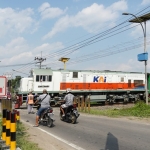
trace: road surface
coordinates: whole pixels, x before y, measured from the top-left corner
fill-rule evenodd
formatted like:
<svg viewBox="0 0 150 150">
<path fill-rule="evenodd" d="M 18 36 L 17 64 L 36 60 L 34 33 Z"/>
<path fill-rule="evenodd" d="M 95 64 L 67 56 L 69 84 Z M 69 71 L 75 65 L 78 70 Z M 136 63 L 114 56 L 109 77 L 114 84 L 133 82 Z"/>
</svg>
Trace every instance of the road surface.
<svg viewBox="0 0 150 150">
<path fill-rule="evenodd" d="M 28 132 L 29 132 L 34 142 L 39 143 L 39 147 L 40 147 L 44 150 L 49 150 L 51 145 L 53 150 L 91 150 L 149 150 L 150 148 L 149 144 L 150 130 L 150 120 L 143 121 L 134 119 L 130 120 L 126 118 L 113 118 L 98 116 L 94 116 L 81 113 L 79 118 L 77 124 L 73 124 L 62 122 L 59 118 L 59 108 L 54 108 L 54 114 L 55 118 L 54 127 L 50 128 L 41 125 L 38 127 L 32 127 L 35 122 L 35 114 L 27 114 L 27 109 L 19 109 L 22 122 L 26 124 L 28 128 Z"/>
</svg>

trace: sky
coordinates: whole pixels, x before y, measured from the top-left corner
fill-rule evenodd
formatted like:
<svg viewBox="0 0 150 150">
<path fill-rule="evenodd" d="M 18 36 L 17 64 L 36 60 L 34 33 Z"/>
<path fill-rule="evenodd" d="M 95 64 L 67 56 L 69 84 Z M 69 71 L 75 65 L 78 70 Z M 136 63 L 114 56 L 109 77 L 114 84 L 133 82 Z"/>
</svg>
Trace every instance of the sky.
<svg viewBox="0 0 150 150">
<path fill-rule="evenodd" d="M 66 64 L 66 69 L 77 70 L 107 70 L 118 71 L 141 72 L 145 72 L 145 67 L 144 62 L 139 62 L 137 59 L 137 55 L 141 53 L 148 52 L 149 54 L 150 42 L 150 21 L 146 21 L 146 31 L 144 24 L 128 22 L 131 20 L 136 18 L 132 15 L 121 15 L 125 12 L 133 14 L 138 17 L 150 13 L 150 0 L 62 0 L 47 0 L 49 1 L 39 0 L 34 1 L 28 0 L 0 0 L 0 71 L 0 75 L 5 75 L 10 78 L 14 78 L 17 76 L 22 76 L 26 77 L 30 74 L 30 70 L 34 68 L 39 68 L 41 63 L 41 68 L 50 68 L 55 70 L 60 69 L 64 69 L 64 63 L 58 60 L 63 57 L 70 59 Z M 144 39 L 143 28 L 146 33 L 146 41 L 145 52 L 144 49 Z M 150 57 L 147 62 L 147 72 L 150 72 Z"/>
</svg>

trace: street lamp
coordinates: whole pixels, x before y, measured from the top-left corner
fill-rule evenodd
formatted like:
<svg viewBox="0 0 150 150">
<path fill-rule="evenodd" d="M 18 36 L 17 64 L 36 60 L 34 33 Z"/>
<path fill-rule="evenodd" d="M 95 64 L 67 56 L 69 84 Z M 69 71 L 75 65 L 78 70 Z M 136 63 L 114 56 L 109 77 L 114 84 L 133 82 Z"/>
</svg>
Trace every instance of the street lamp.
<svg viewBox="0 0 150 150">
<path fill-rule="evenodd" d="M 146 14 L 142 16 L 138 17 L 136 15 L 129 13 L 122 13 L 122 15 L 131 15 L 136 18 L 131 20 L 128 22 L 139 23 L 140 23 L 141 26 L 143 31 L 144 37 L 144 53 L 143 54 L 139 54 L 138 57 L 142 57 L 142 59 L 140 58 L 141 59 L 138 58 L 139 61 L 144 61 L 145 63 L 145 88 L 146 96 L 145 94 L 146 98 L 146 103 L 148 106 L 148 98 L 147 83 L 147 65 L 148 53 L 146 51 L 146 21 L 150 19 L 150 13 Z M 142 22 L 144 22 L 145 27 L 145 31 L 143 26 L 143 24 L 142 26 Z M 144 55 L 144 60 L 143 58 Z"/>
</svg>

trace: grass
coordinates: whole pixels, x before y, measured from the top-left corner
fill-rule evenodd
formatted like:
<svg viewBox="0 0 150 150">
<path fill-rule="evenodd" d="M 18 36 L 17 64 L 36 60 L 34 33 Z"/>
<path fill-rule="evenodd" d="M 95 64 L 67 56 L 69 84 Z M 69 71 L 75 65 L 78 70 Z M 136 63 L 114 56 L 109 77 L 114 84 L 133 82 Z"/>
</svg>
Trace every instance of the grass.
<svg viewBox="0 0 150 150">
<path fill-rule="evenodd" d="M 107 116 L 111 117 L 126 116 L 130 116 L 139 117 L 146 118 L 150 117 L 150 106 L 145 104 L 144 102 L 140 101 L 139 102 L 135 104 L 132 108 L 116 109 L 112 109 L 100 110 L 95 108 L 91 108 L 90 110 L 90 114 L 99 115 Z"/>
<path fill-rule="evenodd" d="M 30 137 L 27 133 L 26 130 L 27 130 L 24 125 L 24 123 L 23 125 L 20 121 L 19 123 L 17 123 L 16 135 L 16 139 L 17 147 L 21 148 L 23 150 L 43 150 L 39 148 L 38 149 L 38 144 L 31 142 L 30 141 Z"/>
<path fill-rule="evenodd" d="M 30 141 L 30 137 L 27 133 L 26 131 L 27 131 L 26 127 L 20 122 L 18 123 L 17 121 L 16 126 L 16 147 L 18 147 L 23 150 L 43 150 L 39 148 L 38 149 L 38 144 L 31 142 Z M 0 121 L 0 133 L 2 133 L 2 119 Z M 2 117 L 0 113 L 0 118 L 3 118 Z"/>
</svg>

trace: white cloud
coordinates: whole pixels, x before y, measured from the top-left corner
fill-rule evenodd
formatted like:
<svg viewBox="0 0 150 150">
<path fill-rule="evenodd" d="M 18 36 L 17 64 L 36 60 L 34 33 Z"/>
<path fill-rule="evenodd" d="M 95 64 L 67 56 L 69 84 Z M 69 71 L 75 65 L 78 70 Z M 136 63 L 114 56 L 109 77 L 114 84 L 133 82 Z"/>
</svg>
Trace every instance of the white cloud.
<svg viewBox="0 0 150 150">
<path fill-rule="evenodd" d="M 58 23 L 57 21 L 56 23 L 52 30 L 42 38 L 44 39 L 51 38 L 56 34 L 59 32 L 63 31 L 64 30 L 70 26 L 70 24 L 72 24 L 71 20 L 72 21 L 69 17 L 70 16 L 64 16 L 66 17 L 61 17 L 63 18 L 59 19 Z"/>
<path fill-rule="evenodd" d="M 142 62 L 138 62 L 135 58 L 135 60 L 131 59 L 127 60 L 126 62 L 118 63 L 101 63 L 101 62 L 100 60 L 98 67 L 97 65 L 93 66 L 93 64 L 85 68 L 85 69 L 90 70 L 99 70 L 99 66 L 101 66 L 100 70 L 104 70 L 119 71 L 125 71 L 129 72 L 127 71 L 131 72 L 136 71 L 138 70 L 139 72 L 143 71 L 144 73 L 144 64 Z M 134 69 L 133 67 L 134 65 Z"/>
<path fill-rule="evenodd" d="M 64 45 L 60 42 L 55 42 L 57 43 L 52 43 L 48 44 L 50 43 L 45 43 L 39 46 L 34 49 L 33 50 L 34 55 L 35 54 L 39 54 L 37 53 L 41 54 L 41 52 L 45 55 L 50 55 L 50 52 L 54 52 L 56 50 L 63 49 L 64 47 Z"/>
<path fill-rule="evenodd" d="M 14 39 L 8 43 L 4 46 L 1 46 L 0 49 L 0 53 L 4 55 L 6 56 L 4 57 L 8 57 L 7 58 L 12 56 L 13 55 L 18 55 L 27 50 L 28 48 L 27 44 L 24 38 L 23 37 L 19 37 L 15 39 Z"/>
<path fill-rule="evenodd" d="M 33 15 L 33 10 L 30 8 L 25 9 L 20 11 L 19 10 L 15 10 L 11 8 L 6 8 L 2 9 L 1 7 L 0 12 L 0 29 L 1 27 L 0 37 L 3 37 L 5 34 L 9 33 L 9 34 L 13 33 L 18 34 L 16 33 L 21 33 L 23 32 L 30 27 L 31 27 L 31 26 L 34 22 L 34 21 L 31 16 Z"/>
<path fill-rule="evenodd" d="M 150 4 L 150 0 L 143 0 L 141 4 L 144 5 Z"/>
<path fill-rule="evenodd" d="M 142 27 L 143 26 L 145 32 L 145 26 L 143 22 L 141 27 L 140 23 L 139 22 L 139 24 L 131 33 L 132 36 L 137 37 L 137 35 L 140 36 L 144 36 L 143 30 Z M 150 22 L 146 22 L 146 33 L 147 35 L 150 34 L 150 30 L 147 29 L 150 29 Z M 134 22 L 131 26 L 135 26 Z"/>
<path fill-rule="evenodd" d="M 115 24 L 115 20 L 119 17 L 119 11 L 123 11 L 127 9 L 127 2 L 124 0 L 120 0 L 122 1 L 115 2 L 115 3 L 108 7 L 104 7 L 104 5 L 99 5 L 96 3 L 95 3 L 88 7 L 83 9 L 74 16 L 67 16 L 67 15 L 58 20 L 52 29 L 48 34 L 43 37 L 44 39 L 48 38 L 52 38 L 53 36 L 59 32 L 64 31 L 66 28 L 71 27 L 81 27 L 89 32 L 93 32 L 104 27 L 106 27 L 106 23 L 107 23 L 107 27 L 110 27 Z"/>
<path fill-rule="evenodd" d="M 41 14 L 42 19 L 47 19 L 54 18 L 58 17 L 62 15 L 66 12 L 67 8 L 64 10 L 59 9 L 61 8 L 52 8 L 49 3 L 46 2 L 44 3 L 40 6 L 38 10 Z"/>
</svg>

